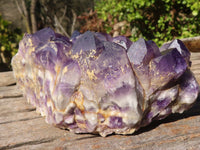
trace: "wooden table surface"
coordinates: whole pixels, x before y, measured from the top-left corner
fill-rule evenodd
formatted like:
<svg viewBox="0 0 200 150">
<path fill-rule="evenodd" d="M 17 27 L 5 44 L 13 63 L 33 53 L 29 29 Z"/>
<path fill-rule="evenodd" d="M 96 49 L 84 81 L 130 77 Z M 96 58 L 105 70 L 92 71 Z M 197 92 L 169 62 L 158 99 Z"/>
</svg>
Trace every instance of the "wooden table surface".
<svg viewBox="0 0 200 150">
<path fill-rule="evenodd" d="M 174 114 L 161 121 L 155 121 L 148 126 L 141 129 L 132 135 L 127 136 L 119 135 L 112 135 L 104 138 L 97 135 L 87 134 L 75 134 L 68 131 L 57 128 L 45 123 L 45 119 L 35 112 L 35 108 L 28 104 L 25 99 L 15 85 L 15 81 L 11 72 L 2 72 L 0 75 L 0 150 L 7 149 L 17 150 L 30 149 L 42 149 L 65 150 L 139 150 L 137 149 L 146 150 L 200 150 L 200 98 L 198 98 L 194 106 L 189 110 L 181 114 Z M 191 59 L 193 63 L 191 68 L 200 84 L 200 53 L 192 53 Z"/>
</svg>

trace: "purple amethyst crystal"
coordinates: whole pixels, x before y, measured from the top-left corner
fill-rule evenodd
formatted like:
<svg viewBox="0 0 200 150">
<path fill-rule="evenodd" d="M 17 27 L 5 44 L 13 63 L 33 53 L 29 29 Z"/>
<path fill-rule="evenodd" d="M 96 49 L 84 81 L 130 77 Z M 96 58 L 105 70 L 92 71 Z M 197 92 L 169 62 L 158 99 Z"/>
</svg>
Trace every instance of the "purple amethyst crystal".
<svg viewBox="0 0 200 150">
<path fill-rule="evenodd" d="M 18 84 L 27 100 L 36 107 L 37 111 L 46 118 L 46 122 L 62 128 L 68 129 L 76 133 L 97 133 L 103 136 L 114 133 L 119 134 L 130 134 L 142 127 L 147 125 L 156 119 L 162 119 L 172 113 L 181 113 L 191 107 L 198 95 L 199 90 L 199 86 L 194 76 L 190 70 L 190 53 L 180 40 L 176 40 L 171 43 L 163 45 L 160 50 L 153 41 L 147 41 L 140 39 L 134 43 L 125 37 L 121 36 L 113 38 L 106 34 L 92 32 L 88 31 L 83 34 L 77 32 L 72 35 L 71 39 L 56 33 L 48 27 L 33 34 L 26 34 L 20 43 L 18 53 L 13 57 L 12 62 L 13 70 Z"/>
</svg>

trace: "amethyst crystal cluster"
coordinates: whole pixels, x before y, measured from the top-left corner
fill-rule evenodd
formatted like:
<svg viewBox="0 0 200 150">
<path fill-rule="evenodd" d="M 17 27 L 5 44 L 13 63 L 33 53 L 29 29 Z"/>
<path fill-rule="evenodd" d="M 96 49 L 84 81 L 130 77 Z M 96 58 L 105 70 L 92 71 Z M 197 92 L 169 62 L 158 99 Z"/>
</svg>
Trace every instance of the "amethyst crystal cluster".
<svg viewBox="0 0 200 150">
<path fill-rule="evenodd" d="M 121 134 L 130 134 L 137 130 L 141 127 L 147 125 L 156 119 L 162 119 L 172 113 L 181 113 L 192 106 L 198 95 L 199 86 L 190 69 L 191 64 L 189 51 L 180 40 L 175 40 L 170 43 L 164 45 L 160 48 L 152 41 L 146 41 L 143 39 L 133 42 L 123 36 L 113 37 L 106 34 L 97 33 L 88 31 L 83 34 L 77 34 L 72 35 L 71 39 L 56 33 L 48 27 L 33 34 L 26 34 L 19 45 L 19 50 L 12 60 L 12 65 L 17 82 L 27 100 L 36 107 L 37 111 L 46 118 L 46 122 L 62 128 L 68 129 L 76 133 L 99 133 L 102 137 L 112 133 Z"/>
</svg>

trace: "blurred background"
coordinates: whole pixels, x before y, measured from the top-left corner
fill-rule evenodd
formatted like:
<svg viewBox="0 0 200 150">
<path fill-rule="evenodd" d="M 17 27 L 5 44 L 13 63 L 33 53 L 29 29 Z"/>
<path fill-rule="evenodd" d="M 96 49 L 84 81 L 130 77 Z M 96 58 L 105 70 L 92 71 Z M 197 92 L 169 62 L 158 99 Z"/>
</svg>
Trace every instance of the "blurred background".
<svg viewBox="0 0 200 150">
<path fill-rule="evenodd" d="M 19 42 L 22 38 L 24 33 L 33 33 L 45 27 L 51 27 L 57 32 L 69 37 L 76 30 L 83 32 L 89 30 L 99 32 L 106 32 L 113 36 L 123 35 L 129 37 L 132 41 L 136 41 L 137 39 L 142 37 L 148 40 L 153 40 L 160 46 L 164 43 L 178 37 L 179 39 L 198 36 L 200 35 L 200 4 L 199 0 L 0 0 L 0 71 L 6 71 L 11 70 L 10 62 L 13 55 L 15 55 L 17 51 Z"/>
</svg>

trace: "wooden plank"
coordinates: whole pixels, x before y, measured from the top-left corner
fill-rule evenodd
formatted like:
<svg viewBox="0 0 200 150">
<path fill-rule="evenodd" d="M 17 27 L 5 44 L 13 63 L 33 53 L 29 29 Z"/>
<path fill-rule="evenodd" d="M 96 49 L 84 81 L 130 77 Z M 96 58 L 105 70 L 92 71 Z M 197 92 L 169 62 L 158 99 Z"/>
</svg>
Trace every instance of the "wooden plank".
<svg viewBox="0 0 200 150">
<path fill-rule="evenodd" d="M 20 98 L 10 98 L 0 99 L 0 125 L 3 124 L 14 122 L 16 121 L 29 120 L 31 119 L 40 117 L 40 115 L 36 113 L 35 112 L 35 108 L 31 105 L 27 103 L 23 97 L 18 97 Z"/>
<path fill-rule="evenodd" d="M 200 84 L 200 53 L 198 53 L 192 52 L 191 55 L 191 60 L 192 64 L 191 69 L 195 76 L 199 84 Z"/>
<path fill-rule="evenodd" d="M 125 136 L 121 135 L 111 135 L 105 138 L 98 136 L 100 135 L 86 134 L 75 134 L 66 130 L 62 130 L 45 123 L 45 119 L 35 112 L 35 108 L 26 102 L 25 98 L 23 98 L 21 92 L 18 90 L 16 85 L 0 87 L 0 150 L 8 149 L 19 150 L 27 149 L 32 150 L 39 149 L 75 150 L 83 150 L 87 149 L 92 150 L 111 150 L 115 149 L 132 150 L 146 150 L 156 149 L 175 150 L 179 149 L 184 150 L 193 150 L 200 149 L 200 97 L 191 109 L 181 114 L 174 114 L 161 121 L 155 121 L 148 126 L 141 129 L 132 135 Z M 191 69 L 200 84 L 200 53 L 191 53 L 192 66 Z M 10 77 L 11 79 L 11 72 L 9 72 Z M 3 75 L 6 76 L 7 72 Z M 14 79 L 12 75 L 13 81 L 14 83 Z"/>
<path fill-rule="evenodd" d="M 0 87 L 0 98 L 4 98 L 15 97 L 21 97 L 22 96 L 22 92 L 20 91 L 16 85 L 12 86 L 10 86 Z"/>
<path fill-rule="evenodd" d="M 16 83 L 15 78 L 14 80 L 13 72 L 11 71 L 7 72 L 0 72 L 0 86 L 4 86 L 11 85 L 15 83 Z"/>
<path fill-rule="evenodd" d="M 0 137 L 1 141 L 1 145 L 0 149 L 9 149 L 20 146 L 24 145 L 24 143 L 28 143 L 29 145 L 33 144 L 42 143 L 45 141 L 52 141 L 57 138 L 64 134 L 65 133 L 60 131 L 63 131 L 58 129 L 59 128 L 53 128 L 53 127 L 48 125 L 45 123 L 43 118 L 35 118 L 35 119 L 20 121 L 18 121 L 2 124 L 1 125 L 0 131 L 1 133 Z M 3 131 L 8 131 L 6 132 Z"/>
<path fill-rule="evenodd" d="M 193 37 L 181 39 L 185 45 L 190 51 L 195 52 L 200 52 L 200 36 L 196 36 L 198 37 Z"/>
<path fill-rule="evenodd" d="M 0 115 L 3 115 L 7 113 L 13 113 L 17 112 L 26 111 L 34 109 L 34 107 L 32 105 L 28 104 L 27 103 L 23 97 L 18 97 L 20 98 L 8 98 L 0 99 Z"/>
</svg>

